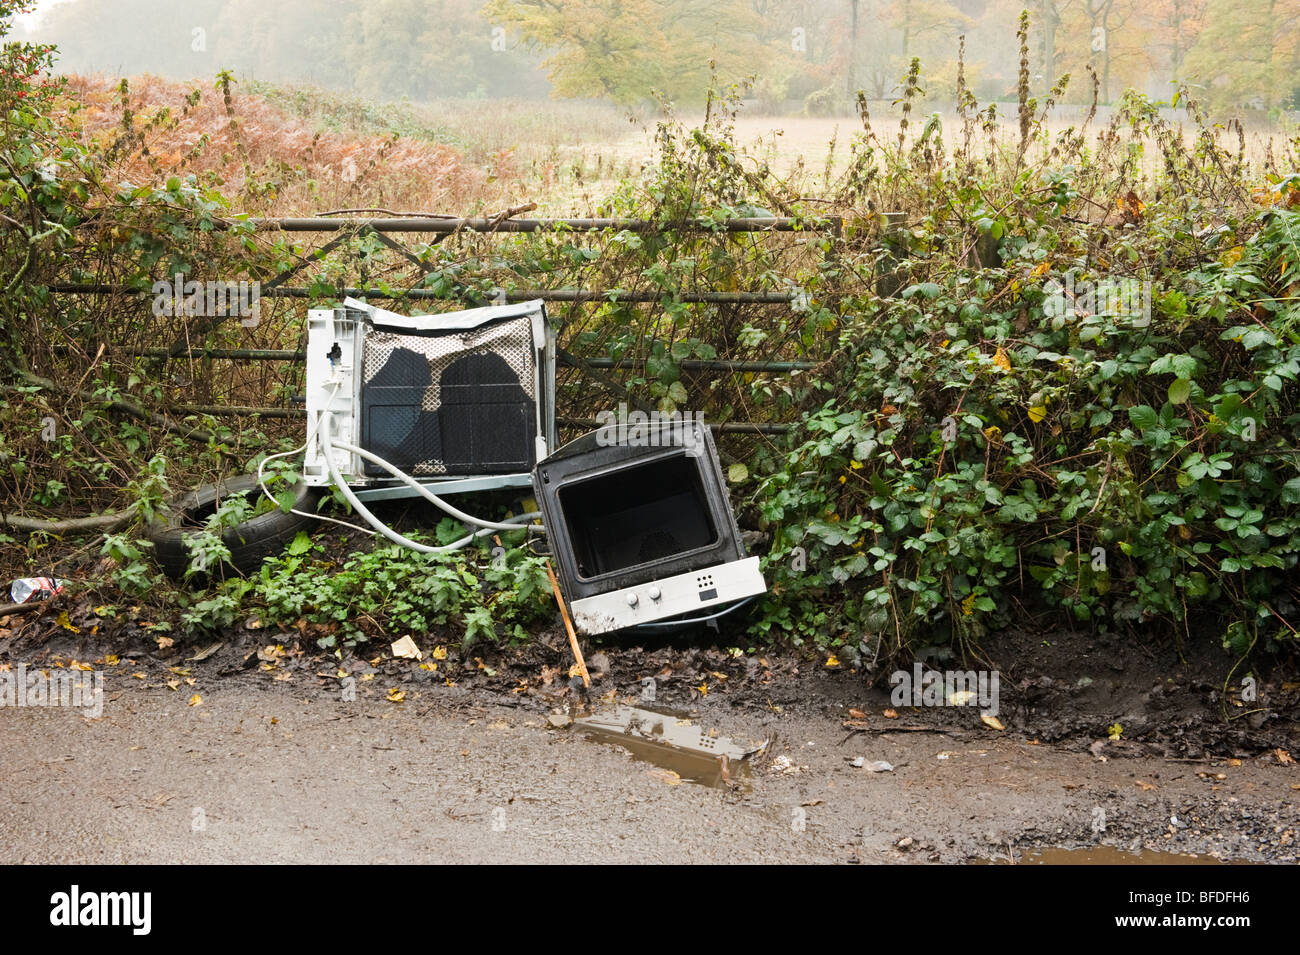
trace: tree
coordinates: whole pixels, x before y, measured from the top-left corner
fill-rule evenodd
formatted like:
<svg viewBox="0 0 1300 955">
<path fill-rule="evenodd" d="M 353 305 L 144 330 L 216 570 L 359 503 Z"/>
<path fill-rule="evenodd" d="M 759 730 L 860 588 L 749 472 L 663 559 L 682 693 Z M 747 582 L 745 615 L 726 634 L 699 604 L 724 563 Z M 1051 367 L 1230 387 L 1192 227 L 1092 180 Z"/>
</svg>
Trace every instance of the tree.
<svg viewBox="0 0 1300 955">
<path fill-rule="evenodd" d="M 1297 87 L 1296 75 L 1300 67 L 1300 0 L 1210 0 L 1206 7 L 1203 28 L 1184 62 L 1186 75 L 1208 86 L 1212 102 L 1219 106 L 1250 105 L 1270 109 L 1289 106 L 1295 102 Z"/>
<path fill-rule="evenodd" d="M 656 89 L 684 102 L 701 102 L 710 84 L 713 69 L 723 82 L 739 81 L 761 64 L 763 26 L 752 5 L 741 0 L 711 3 L 706 0 L 489 0 L 484 12 L 493 21 L 519 32 L 527 43 L 547 53 L 545 64 L 556 96 L 609 98 L 626 105 L 648 99 Z"/>
</svg>

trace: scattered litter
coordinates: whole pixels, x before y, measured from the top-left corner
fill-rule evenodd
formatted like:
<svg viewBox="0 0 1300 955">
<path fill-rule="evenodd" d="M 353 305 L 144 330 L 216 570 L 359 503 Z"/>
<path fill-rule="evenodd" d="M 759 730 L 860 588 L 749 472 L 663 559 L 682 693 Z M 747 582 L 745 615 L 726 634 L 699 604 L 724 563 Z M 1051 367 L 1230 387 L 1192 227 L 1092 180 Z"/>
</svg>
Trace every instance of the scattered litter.
<svg viewBox="0 0 1300 955">
<path fill-rule="evenodd" d="M 423 660 L 423 652 L 419 649 L 409 634 L 391 644 L 391 651 L 394 657 L 419 660 Z"/>
<path fill-rule="evenodd" d="M 16 604 L 22 604 L 32 600 L 42 600 L 47 599 L 63 591 L 65 582 L 61 579 L 46 577 L 19 578 L 12 582 L 10 591 L 11 601 Z"/>
<path fill-rule="evenodd" d="M 882 760 L 868 761 L 865 757 L 850 758 L 846 757 L 846 759 L 852 767 L 865 769 L 870 773 L 891 772 L 894 770 L 894 766 L 889 762 Z M 939 758 L 945 758 L 945 755 L 941 754 Z"/>
<path fill-rule="evenodd" d="M 785 755 L 775 757 L 770 766 L 770 772 L 779 775 L 793 775 L 797 774 L 801 771 L 802 767 L 794 764 L 790 758 Z"/>
</svg>

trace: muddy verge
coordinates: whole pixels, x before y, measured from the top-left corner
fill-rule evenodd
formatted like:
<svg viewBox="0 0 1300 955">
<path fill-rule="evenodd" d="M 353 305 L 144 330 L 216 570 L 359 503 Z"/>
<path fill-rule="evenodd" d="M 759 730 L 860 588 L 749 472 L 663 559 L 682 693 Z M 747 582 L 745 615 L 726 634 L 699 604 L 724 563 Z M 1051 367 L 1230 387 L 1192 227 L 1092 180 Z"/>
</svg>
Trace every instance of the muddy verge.
<svg viewBox="0 0 1300 955">
<path fill-rule="evenodd" d="M 530 644 L 506 648 L 483 645 L 462 649 L 453 631 L 412 636 L 425 655 L 422 661 L 394 658 L 388 644 L 371 643 L 335 653 L 319 650 L 310 631 L 260 627 L 254 617 L 220 636 L 184 641 L 139 621 L 99 619 L 88 608 L 71 614 L 56 601 L 40 613 L 0 618 L 0 662 L 58 665 L 73 660 L 176 671 L 196 667 L 227 680 L 257 683 L 304 674 L 318 693 L 335 694 L 347 679 L 399 692 L 435 687 L 456 688 L 469 699 L 547 712 L 564 710 L 610 694 L 668 706 L 691 707 L 723 703 L 740 710 L 841 719 L 846 733 L 995 730 L 1008 736 L 1111 757 L 1154 756 L 1191 761 L 1299 751 L 1300 679 L 1295 660 L 1259 656 L 1242 663 L 1208 641 L 1139 643 L 1116 635 L 1018 630 L 988 638 L 979 649 L 980 660 L 956 661 L 946 649 L 926 648 L 923 661 L 858 669 L 830 654 L 794 648 L 760 650 L 748 646 L 742 633 L 704 631 L 649 643 L 610 638 L 584 641 L 594 682 L 589 693 L 582 690 L 565 635 L 558 625 L 535 633 Z M 938 687 L 927 693 L 918 685 L 937 676 Z"/>
<path fill-rule="evenodd" d="M 561 630 L 549 628 L 521 648 L 461 648 L 435 634 L 411 635 L 423 658 L 396 658 L 387 644 L 333 654 L 318 650 L 310 633 L 243 626 L 210 640 L 179 642 L 137 623 L 64 616 L 58 607 L 0 625 L 0 666 L 102 672 L 103 718 L 83 719 L 50 706 L 7 711 L 16 768 L 0 829 L 22 860 L 50 861 L 42 833 L 61 820 L 98 820 L 116 835 L 67 861 L 345 861 L 371 857 L 379 835 L 388 860 L 527 858 L 554 861 L 1025 862 L 1039 849 L 1123 853 L 1119 860 L 1297 861 L 1295 684 L 1282 664 L 1258 675 L 1256 700 L 1244 700 L 1227 655 L 1179 656 L 1178 648 L 1135 650 L 1080 634 L 1016 634 L 988 641 L 981 651 L 998 679 L 996 711 L 977 705 L 910 706 L 891 696 L 890 671 L 869 672 L 796 649 L 766 653 L 733 646 L 726 633 L 707 642 L 680 638 L 654 645 L 586 642 L 593 687 L 584 695 Z M 662 762 L 619 739 L 595 738 L 572 719 L 616 701 L 678 713 L 713 734 L 767 742 L 763 750 L 718 785 L 694 785 L 688 768 Z M 193 840 L 192 807 L 203 807 L 220 839 Z M 58 774 L 85 766 L 99 782 L 88 789 L 61 784 Z M 491 824 L 504 812 L 511 841 L 493 850 Z M 267 814 L 298 822 L 265 836 Z M 420 817 L 422 840 L 411 843 L 407 818 Z M 398 815 L 362 811 L 370 805 L 399 805 Z M 163 833 L 142 842 L 125 830 Z M 172 811 L 168 830 L 153 820 Z"/>
</svg>

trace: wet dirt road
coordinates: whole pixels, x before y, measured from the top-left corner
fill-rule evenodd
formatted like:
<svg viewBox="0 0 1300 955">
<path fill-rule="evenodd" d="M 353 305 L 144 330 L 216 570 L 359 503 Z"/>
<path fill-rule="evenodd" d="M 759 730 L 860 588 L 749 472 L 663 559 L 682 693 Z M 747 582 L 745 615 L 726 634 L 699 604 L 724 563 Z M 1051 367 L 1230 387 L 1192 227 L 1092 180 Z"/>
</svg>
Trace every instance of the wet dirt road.
<svg viewBox="0 0 1300 955">
<path fill-rule="evenodd" d="M 281 683 L 261 687 L 231 680 L 202 687 L 202 703 L 190 706 L 190 692 L 110 677 L 99 720 L 62 708 L 0 708 L 0 844 L 7 862 L 55 863 L 396 862 L 956 862 L 1017 859 L 1035 846 L 1110 846 L 1128 850 L 1188 852 L 1237 860 L 1295 862 L 1300 824 L 1294 768 L 1259 759 L 1219 766 L 1148 757 L 1106 759 L 974 727 L 945 733 L 867 731 L 848 738 L 838 720 L 704 702 L 699 722 L 731 735 L 775 738 L 750 779 L 717 789 L 678 780 L 672 773 L 574 731 L 547 728 L 545 711 L 502 695 L 498 704 L 454 688 L 438 688 L 397 704 L 375 692 L 352 702 Z M 854 757 L 890 762 L 893 772 L 874 773 L 850 765 Z"/>
</svg>

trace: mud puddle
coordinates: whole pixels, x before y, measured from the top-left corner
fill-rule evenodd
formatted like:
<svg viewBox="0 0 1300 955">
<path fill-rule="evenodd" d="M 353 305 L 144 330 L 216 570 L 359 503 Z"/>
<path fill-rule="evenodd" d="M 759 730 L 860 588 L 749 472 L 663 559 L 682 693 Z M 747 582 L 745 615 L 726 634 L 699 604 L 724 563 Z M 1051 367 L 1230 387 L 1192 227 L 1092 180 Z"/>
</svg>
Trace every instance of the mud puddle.
<svg viewBox="0 0 1300 955">
<path fill-rule="evenodd" d="M 649 763 L 678 779 L 710 787 L 720 787 L 736 783 L 747 786 L 751 776 L 750 759 L 766 750 L 768 741 L 736 740 L 705 728 L 684 712 L 636 707 L 625 704 L 612 704 L 573 721 L 573 728 L 595 742 L 620 746 L 638 760 Z"/>
</svg>

